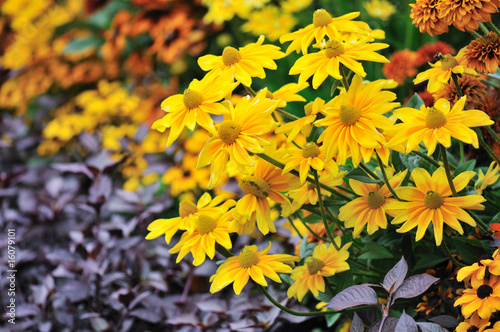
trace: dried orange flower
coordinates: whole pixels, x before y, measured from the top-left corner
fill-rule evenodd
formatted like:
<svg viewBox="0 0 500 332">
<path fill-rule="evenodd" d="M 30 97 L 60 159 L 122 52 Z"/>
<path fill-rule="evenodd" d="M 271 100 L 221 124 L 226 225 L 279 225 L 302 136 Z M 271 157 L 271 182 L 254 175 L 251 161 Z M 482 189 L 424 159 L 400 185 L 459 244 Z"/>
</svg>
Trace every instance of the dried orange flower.
<svg viewBox="0 0 500 332">
<path fill-rule="evenodd" d="M 500 63 L 500 37 L 495 32 L 491 32 L 486 35 L 476 39 L 467 46 L 464 54 L 469 66 L 479 72 L 484 73 L 495 73 Z"/>
<path fill-rule="evenodd" d="M 413 19 L 412 23 L 417 27 L 418 27 L 421 33 L 427 33 L 432 36 L 437 35 L 448 32 L 448 24 L 442 19 L 438 18 L 438 11 L 437 7 L 440 0 L 417 0 L 416 4 L 410 4 L 411 8 L 412 6 L 410 17 Z"/>
</svg>

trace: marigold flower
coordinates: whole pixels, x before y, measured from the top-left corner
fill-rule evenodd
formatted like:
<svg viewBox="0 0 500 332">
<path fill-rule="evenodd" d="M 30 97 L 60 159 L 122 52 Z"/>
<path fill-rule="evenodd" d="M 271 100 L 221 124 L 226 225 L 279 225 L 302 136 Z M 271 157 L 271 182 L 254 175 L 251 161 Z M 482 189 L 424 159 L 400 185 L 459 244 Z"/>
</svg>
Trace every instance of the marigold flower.
<svg viewBox="0 0 500 332">
<path fill-rule="evenodd" d="M 363 3 L 363 6 L 371 17 L 378 18 L 386 22 L 396 11 L 396 7 L 390 2 L 386 0 L 370 0 Z"/>
<path fill-rule="evenodd" d="M 390 62 L 384 64 L 382 71 L 385 77 L 389 79 L 393 79 L 395 81 L 400 85 L 404 84 L 405 79 L 409 77 L 413 77 L 417 74 L 416 63 L 417 56 L 416 52 L 412 51 L 408 49 L 403 50 L 394 52 L 392 56 L 389 59 Z"/>
<path fill-rule="evenodd" d="M 395 198 L 391 198 L 392 194 L 385 183 L 382 187 L 375 183 L 365 183 L 352 179 L 349 182 L 350 186 L 357 195 L 361 196 L 346 204 L 340 208 L 338 218 L 343 221 L 346 228 L 354 228 L 353 233 L 353 237 L 357 237 L 362 231 L 367 224 L 367 233 L 371 235 L 380 228 L 387 229 L 387 220 L 385 206 L 391 202 L 395 202 Z M 398 188 L 406 176 L 407 170 L 393 177 L 389 181 L 392 188 Z"/>
<path fill-rule="evenodd" d="M 442 19 L 437 16 L 439 16 L 438 5 L 442 0 L 417 0 L 415 4 L 410 4 L 411 8 L 410 18 L 412 19 L 412 23 L 419 28 L 420 33 L 427 33 L 432 36 L 437 35 L 448 32 L 448 24 Z"/>
<path fill-rule="evenodd" d="M 485 175 L 481 169 L 479 169 L 478 174 L 478 179 L 475 184 L 475 187 L 477 194 L 482 194 L 482 191 L 488 186 L 490 186 L 496 183 L 500 177 L 499 170 L 500 172 L 500 166 L 496 162 L 492 162 L 489 167 Z"/>
<path fill-rule="evenodd" d="M 241 250 L 240 255 L 227 258 L 225 262 L 219 266 L 215 274 L 210 279 L 211 285 L 210 290 L 211 294 L 217 292 L 234 282 L 233 287 L 235 294 L 238 296 L 251 277 L 255 282 L 265 287 L 269 286 L 264 278 L 267 277 L 276 282 L 281 283 L 281 280 L 277 273 L 290 273 L 294 270 L 288 265 L 292 265 L 300 259 L 293 255 L 282 254 L 268 255 L 271 247 L 271 242 L 268 247 L 261 251 L 257 251 L 257 245 L 246 246 Z"/>
<path fill-rule="evenodd" d="M 355 75 L 347 93 L 342 93 L 333 99 L 329 108 L 324 109 L 325 118 L 316 121 L 315 126 L 326 126 L 318 141 L 323 142 L 325 162 L 336 156 L 337 165 L 343 165 L 349 156 L 352 156 L 352 162 L 357 167 L 363 158 L 367 163 L 371 158 L 375 149 L 380 148 L 387 141 L 380 131 L 389 129 L 394 124 L 384 115 L 400 104 L 392 101 L 396 99 L 395 93 L 381 90 L 386 86 L 385 81 L 377 81 L 369 83 L 363 83 L 360 76 Z"/>
<path fill-rule="evenodd" d="M 443 55 L 439 55 L 439 60 L 434 64 L 428 63 L 432 68 L 418 74 L 414 80 L 414 84 L 418 84 L 427 80 L 428 80 L 427 88 L 430 93 L 435 92 L 445 84 L 449 82 L 453 74 L 459 75 L 464 74 L 479 76 L 473 69 L 472 69 L 467 66 L 467 62 L 464 56 L 465 49 L 461 49 L 456 57 L 449 54 Z"/>
<path fill-rule="evenodd" d="M 163 133 L 168 127 L 170 129 L 167 147 L 171 145 L 179 136 L 184 128 L 186 127 L 193 132 L 197 123 L 211 133 L 215 132 L 214 123 L 208 113 L 220 115 L 230 113 L 225 106 L 217 102 L 222 99 L 235 88 L 235 84 L 231 83 L 231 78 L 229 73 L 222 73 L 219 71 L 214 71 L 206 75 L 201 81 L 193 80 L 183 94 L 177 94 L 169 97 L 162 102 L 161 106 L 168 114 L 153 123 L 152 128 L 157 130 Z"/>
<path fill-rule="evenodd" d="M 468 332 L 472 331 L 477 332 L 483 332 L 491 323 L 489 322 L 489 318 L 481 319 L 478 315 L 477 313 L 473 313 L 471 317 L 458 325 L 455 330 L 457 332 Z M 489 331 L 493 331 L 490 329 L 486 330 Z"/>
<path fill-rule="evenodd" d="M 225 47 L 221 56 L 207 55 L 203 56 L 198 59 L 198 64 L 203 70 L 207 71 L 220 69 L 223 73 L 228 72 L 239 82 L 246 86 L 251 86 L 252 82 L 252 77 L 265 78 L 265 73 L 264 68 L 276 70 L 277 66 L 274 60 L 279 59 L 285 56 L 284 52 L 279 51 L 280 48 L 274 45 L 262 45 L 264 40 L 264 36 L 260 36 L 257 42 L 246 45 L 238 50 L 230 46 Z"/>
<path fill-rule="evenodd" d="M 458 0 L 440 0 L 437 5 L 437 8 L 439 13 L 438 17 L 449 25 L 453 24 L 458 29 L 462 31 L 468 31 L 477 30 L 479 22 L 491 22 L 491 14 L 498 12 L 499 0 L 472 0 L 468 1 Z"/>
<path fill-rule="evenodd" d="M 463 292 L 462 296 L 455 300 L 454 306 L 461 306 L 462 315 L 466 318 L 469 318 L 473 313 L 477 312 L 478 316 L 483 319 L 489 318 L 492 314 L 500 309 L 500 283 L 497 276 L 491 276 L 491 278 L 483 284 L 476 288 L 466 289 Z"/>
<path fill-rule="evenodd" d="M 406 141 L 406 152 L 414 151 L 423 140 L 428 152 L 429 157 L 434 152 L 438 142 L 446 147 L 451 147 L 451 137 L 472 145 L 477 149 L 479 146 L 477 135 L 470 127 L 490 125 L 494 123 L 484 112 L 476 110 L 470 110 L 464 111 L 466 96 L 460 98 L 450 110 L 450 103 L 444 99 L 440 99 L 435 102 L 433 107 L 427 107 L 422 104 L 420 112 L 413 108 L 401 108 L 395 111 L 393 114 L 404 122 L 394 125 L 395 135 L 386 146 L 390 147 Z"/>
<path fill-rule="evenodd" d="M 364 60 L 378 62 L 390 62 L 387 58 L 374 52 L 388 47 L 388 44 L 380 43 L 367 43 L 366 40 L 361 40 L 355 43 L 344 43 L 337 39 L 332 39 L 326 42 L 326 48 L 316 53 L 304 55 L 296 61 L 288 73 L 291 75 L 300 74 L 298 84 L 303 85 L 309 77 L 313 76 L 312 86 L 315 90 L 329 75 L 338 80 L 342 79 L 340 72 L 340 66 L 343 65 L 362 77 L 366 76 L 363 66 L 355 60 Z"/>
<path fill-rule="evenodd" d="M 435 56 L 440 53 L 443 54 L 449 54 L 453 55 L 456 54 L 455 49 L 446 43 L 441 41 L 427 43 L 420 47 L 417 51 L 417 58 L 415 62 L 416 66 L 419 66 L 435 61 Z"/>
<path fill-rule="evenodd" d="M 396 224 L 405 223 L 396 231 L 400 233 L 406 233 L 417 226 L 416 241 L 421 240 L 430 223 L 432 222 L 437 246 L 441 245 L 443 234 L 443 224 L 447 225 L 463 235 L 463 229 L 459 221 L 460 220 L 474 227 L 477 225 L 474 219 L 466 212 L 462 209 L 484 210 L 484 206 L 480 204 L 486 200 L 480 195 L 470 195 L 458 197 L 450 197 L 452 193 L 446 178 L 445 170 L 441 167 L 436 170 L 431 177 L 425 169 L 415 168 L 412 173 L 412 179 L 417 187 L 401 187 L 394 190 L 399 198 L 409 202 L 391 202 L 386 205 L 386 209 L 395 217 L 391 223 Z M 471 179 L 475 176 L 475 172 L 471 171 L 467 171 L 459 174 L 452 180 L 457 192 L 465 188 Z"/>
<path fill-rule="evenodd" d="M 346 261 L 349 256 L 348 250 L 352 243 L 345 244 L 338 252 L 333 244 L 327 245 L 323 243 L 319 243 L 315 248 L 312 256 L 307 258 L 304 266 L 296 267 L 291 274 L 290 278 L 295 281 L 289 288 L 286 295 L 290 298 L 295 297 L 301 302 L 308 291 L 312 292 L 315 297 L 319 296 L 319 292 L 325 292 L 325 277 L 329 277 L 341 272 L 349 270 L 350 267 Z M 341 245 L 341 239 L 338 237 L 334 240 L 339 248 Z"/>
<path fill-rule="evenodd" d="M 478 38 L 467 45 L 464 54 L 469 67 L 481 73 L 487 73 L 494 74 L 497 70 L 500 63 L 500 37 L 494 32 L 490 32 L 486 35 Z"/>
<path fill-rule="evenodd" d="M 176 263 L 180 262 L 190 251 L 194 259 L 193 265 L 198 266 L 202 264 L 207 256 L 213 259 L 215 254 L 215 244 L 217 243 L 227 249 L 231 249 L 232 245 L 228 228 L 230 222 L 227 218 L 222 220 L 221 214 L 217 215 L 209 215 L 201 214 L 194 219 L 194 232 L 184 232 L 179 242 L 168 252 L 172 254 L 179 253 L 177 258 Z"/>
<path fill-rule="evenodd" d="M 360 12 L 354 12 L 333 18 L 325 9 L 317 9 L 313 15 L 313 23 L 297 31 L 284 35 L 280 37 L 280 42 L 284 43 L 288 41 L 293 41 L 288 47 L 286 53 L 287 55 L 296 50 L 298 54 L 299 50 L 301 50 L 303 54 L 307 54 L 307 49 L 315 38 L 316 43 L 320 43 L 326 35 L 331 39 L 342 39 L 342 32 L 352 32 L 364 35 L 368 35 L 371 30 L 366 23 L 358 21 L 350 21 L 359 16 Z"/>
<path fill-rule="evenodd" d="M 227 162 L 230 158 L 240 170 L 244 171 L 245 167 L 256 165 L 248 153 L 248 151 L 255 153 L 260 153 L 264 152 L 263 145 L 267 145 L 270 143 L 260 137 L 271 131 L 275 128 L 276 124 L 271 118 L 271 114 L 279 102 L 266 98 L 267 90 L 260 91 L 252 100 L 249 96 L 241 99 L 235 107 L 229 104 L 229 114 L 225 118 L 223 122 L 218 125 L 215 135 L 208 140 L 201 151 L 198 160 L 197 169 L 211 164 L 211 173 L 209 189 L 213 188 L 224 171 Z"/>
<path fill-rule="evenodd" d="M 483 99 L 487 89 L 485 84 L 483 84 L 480 78 L 474 76 L 468 75 L 464 75 L 457 79 L 462 95 L 467 97 L 466 100 L 466 106 L 468 109 L 472 109 Z M 432 94 L 435 100 L 443 98 L 449 101 L 452 105 L 456 103 L 460 98 L 460 96 L 457 92 L 456 86 L 453 81 L 449 83 L 445 84 L 438 90 Z"/>
</svg>

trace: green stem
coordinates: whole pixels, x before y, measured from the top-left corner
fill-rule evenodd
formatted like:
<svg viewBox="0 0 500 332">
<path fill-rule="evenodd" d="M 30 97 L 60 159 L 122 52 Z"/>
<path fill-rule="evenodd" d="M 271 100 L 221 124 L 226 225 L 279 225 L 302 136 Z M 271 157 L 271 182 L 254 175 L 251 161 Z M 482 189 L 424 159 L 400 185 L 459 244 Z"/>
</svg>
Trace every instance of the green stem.
<svg viewBox="0 0 500 332">
<path fill-rule="evenodd" d="M 340 186 L 336 186 L 340 189 L 349 193 L 353 195 L 356 195 L 354 191 L 352 189 L 345 186 L 339 185 Z"/>
<path fill-rule="evenodd" d="M 289 118 L 287 119 L 295 120 L 293 121 L 300 119 L 299 117 L 280 108 L 276 108 L 275 111 L 276 112 L 284 117 Z"/>
<path fill-rule="evenodd" d="M 412 153 L 413 153 L 424 159 L 437 168 L 441 167 L 441 165 L 436 161 L 427 155 L 419 151 L 412 151 Z"/>
<path fill-rule="evenodd" d="M 442 153 L 443 162 L 447 178 L 450 188 L 452 192 L 453 196 L 458 196 L 457 192 L 453 183 L 453 179 L 451 173 L 449 164 L 447 156 L 446 148 L 441 144 L 440 143 L 441 155 Z"/>
<path fill-rule="evenodd" d="M 482 30 L 484 34 L 488 34 L 490 32 L 482 22 L 478 22 L 480 23 L 478 24 L 480 29 Z"/>
<path fill-rule="evenodd" d="M 483 232 L 491 234 L 487 225 L 480 219 L 470 210 L 466 210 L 466 211 L 474 220 L 478 226 Z"/>
<path fill-rule="evenodd" d="M 499 37 L 500 35 L 500 30 L 490 21 L 491 22 L 486 22 L 486 23 L 490 29 L 494 31 Z"/>
<path fill-rule="evenodd" d="M 460 267 L 460 268 L 465 266 L 467 266 L 459 262 L 453 257 L 446 244 L 444 240 L 443 240 L 441 244 L 442 249 L 455 266 Z"/>
<path fill-rule="evenodd" d="M 328 239 L 321 236 L 315 232 L 302 220 L 301 221 L 306 228 L 307 228 L 309 232 L 317 238 L 323 241 L 328 242 Z"/>
<path fill-rule="evenodd" d="M 328 208 L 324 209 L 326 210 L 330 217 L 342 233 L 343 235 L 347 234 L 347 230 L 346 229 L 342 227 L 342 223 L 340 219 L 336 218 L 329 210 Z"/>
<path fill-rule="evenodd" d="M 481 38 L 482 36 L 477 32 L 473 30 L 472 31 L 468 31 L 472 34 L 473 37 L 477 39 L 477 38 Z"/>
<path fill-rule="evenodd" d="M 360 163 L 359 166 L 364 171 L 371 177 L 376 180 L 381 180 L 375 173 L 370 170 L 367 166 L 362 163 Z"/>
<path fill-rule="evenodd" d="M 320 208 L 320 210 L 325 228 L 325 230 L 329 239 L 332 244 L 337 250 L 338 251 L 340 250 L 334 240 L 333 235 L 330 229 L 329 228 L 328 222 L 326 218 L 325 209 L 321 192 L 321 186 L 320 188 L 319 178 L 317 170 L 313 169 L 314 179 L 315 177 L 315 183 L 318 195 L 318 199 Z"/>
<path fill-rule="evenodd" d="M 480 144 L 497 163 L 500 164 L 500 159 L 487 144 L 484 140 L 484 139 L 481 132 L 478 128 L 474 128 L 475 133 L 476 132 Z"/>
<path fill-rule="evenodd" d="M 303 237 L 299 230 L 298 229 L 295 225 L 292 219 L 293 218 L 288 217 L 288 220 L 297 233 L 300 238 L 303 239 Z"/>
<path fill-rule="evenodd" d="M 221 254 L 225 257 L 228 258 L 234 256 L 234 255 L 221 245 L 220 244 L 216 242 L 215 245 L 215 249 Z"/>
<path fill-rule="evenodd" d="M 500 143 L 500 138 L 497 134 L 491 127 L 492 126 L 486 126 L 487 131 L 489 132 L 498 143 Z"/>
<path fill-rule="evenodd" d="M 349 89 L 349 84 L 347 80 L 347 77 L 344 70 L 344 67 L 341 63 L 339 66 L 339 71 L 342 76 L 342 83 L 346 91 L 346 93 Z"/>
<path fill-rule="evenodd" d="M 454 73 L 452 73 L 452 78 L 457 91 L 457 95 L 461 98 L 463 95 L 461 88 L 459 84 L 457 75 Z M 464 146 L 462 141 L 459 141 L 460 160 L 462 164 L 465 162 L 464 150 Z"/>
<path fill-rule="evenodd" d="M 324 278 L 325 283 L 326 287 L 327 290 L 333 295 L 335 294 L 334 290 L 332 286 L 328 280 L 327 278 Z"/>
<path fill-rule="evenodd" d="M 257 285 L 260 291 L 265 295 L 267 299 L 277 307 L 282 310 L 292 315 L 299 316 L 319 316 L 328 315 L 336 313 L 336 311 L 324 311 L 302 312 L 298 312 L 290 309 L 282 305 L 269 294 L 264 287 L 258 284 L 259 285 Z"/>
<path fill-rule="evenodd" d="M 243 85 L 246 91 L 253 97 L 257 96 L 256 95 L 256 92 L 249 86 Z"/>
<path fill-rule="evenodd" d="M 382 174 L 386 185 L 389 190 L 395 199 L 400 200 L 399 198 L 392 187 L 389 180 L 385 170 L 384 165 L 381 159 L 378 154 L 377 152 L 376 155 L 379 165 Z"/>
<path fill-rule="evenodd" d="M 342 199 L 347 201 L 351 201 L 353 199 L 352 198 L 342 193 L 337 190 L 322 183 L 320 183 L 321 188 L 328 191 L 334 195 Z M 264 153 L 256 153 L 255 155 L 279 168 L 284 169 L 285 165 L 268 155 Z M 300 176 L 299 172 L 295 170 L 291 170 L 290 173 L 295 176 L 300 177 Z M 307 180 L 310 183 L 315 184 L 315 180 L 309 176 L 308 175 Z"/>
</svg>

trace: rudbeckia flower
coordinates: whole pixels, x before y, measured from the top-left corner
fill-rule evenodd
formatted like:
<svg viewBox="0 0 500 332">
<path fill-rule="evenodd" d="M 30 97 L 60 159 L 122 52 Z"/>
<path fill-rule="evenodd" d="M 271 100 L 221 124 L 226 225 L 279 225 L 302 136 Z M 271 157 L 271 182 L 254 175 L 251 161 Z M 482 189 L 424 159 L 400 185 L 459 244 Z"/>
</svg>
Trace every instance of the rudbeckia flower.
<svg viewBox="0 0 500 332">
<path fill-rule="evenodd" d="M 387 58 L 374 52 L 388 47 L 388 44 L 380 43 L 367 43 L 366 40 L 360 40 L 355 43 L 344 43 L 337 39 L 332 39 L 326 42 L 326 47 L 317 53 L 307 54 L 297 60 L 289 72 L 290 75 L 300 74 L 298 82 L 299 85 L 304 84 L 309 77 L 313 76 L 312 86 L 316 90 L 329 75 L 338 80 L 342 79 L 339 69 L 341 65 L 343 65 L 362 77 L 367 76 L 361 63 L 355 60 L 364 60 L 376 62 L 390 62 Z"/>
<path fill-rule="evenodd" d="M 267 89 L 261 91 L 252 99 L 248 96 L 241 99 L 235 107 L 229 104 L 229 114 L 225 116 L 224 121 L 218 125 L 215 135 L 208 140 L 201 151 L 198 160 L 197 169 L 211 164 L 211 173 L 209 185 L 209 189 L 213 188 L 216 184 L 220 176 L 224 171 L 228 160 L 231 159 L 240 170 L 244 171 L 246 166 L 253 166 L 255 164 L 248 152 L 256 153 L 260 153 L 264 152 L 263 145 L 269 145 L 269 142 L 261 138 L 261 136 L 273 130 L 277 124 L 272 120 L 271 115 L 278 102 L 266 98 Z"/>
<path fill-rule="evenodd" d="M 222 99 L 235 88 L 236 84 L 232 83 L 232 79 L 229 73 L 222 73 L 219 71 L 214 71 L 206 75 L 201 81 L 193 80 L 183 94 L 177 94 L 169 97 L 162 102 L 161 108 L 169 114 L 153 123 L 152 128 L 162 132 L 170 128 L 167 147 L 171 145 L 179 136 L 186 126 L 190 131 L 194 131 L 196 123 L 203 127 L 211 133 L 215 132 L 214 123 L 209 114 L 219 115 L 228 113 L 228 109 L 218 102 Z"/>
<path fill-rule="evenodd" d="M 468 332 L 472 331 L 477 332 L 483 332 L 491 323 L 489 322 L 489 318 L 481 319 L 476 312 L 471 317 L 458 325 L 455 330 L 457 332 Z M 487 331 L 493 331 L 492 329 L 488 329 Z"/>
<path fill-rule="evenodd" d="M 287 102 L 296 101 L 306 101 L 305 98 L 297 94 L 300 91 L 308 87 L 309 86 L 308 82 L 300 86 L 296 83 L 290 83 L 283 86 L 276 91 L 272 92 L 268 90 L 267 97 L 273 100 L 279 101 L 278 107 L 285 107 Z"/>
<path fill-rule="evenodd" d="M 393 127 L 392 121 L 383 115 L 399 105 L 399 103 L 391 102 L 397 98 L 394 93 L 382 90 L 386 85 L 382 80 L 364 84 L 360 75 L 355 75 L 347 93 L 342 93 L 333 99 L 329 108 L 324 109 L 325 118 L 316 121 L 315 126 L 326 126 L 318 141 L 323 143 L 325 160 L 329 160 L 336 155 L 337 165 L 343 165 L 349 156 L 352 156 L 352 162 L 356 168 L 363 158 L 367 163 L 371 158 L 375 149 L 380 149 L 387 140 L 381 132 Z"/>
<path fill-rule="evenodd" d="M 365 22 L 355 21 L 350 21 L 359 16 L 360 12 L 354 12 L 346 14 L 342 16 L 333 18 L 325 9 L 317 9 L 313 15 L 313 23 L 300 30 L 284 35 L 280 37 L 280 42 L 283 43 L 289 41 L 293 41 L 288 47 L 286 53 L 287 55 L 294 51 L 302 50 L 302 54 L 307 54 L 307 49 L 314 39 L 316 39 L 316 43 L 320 43 L 326 35 L 331 39 L 342 39 L 342 32 L 352 32 L 364 35 L 368 35 L 372 29 Z"/>
<path fill-rule="evenodd" d="M 166 243 L 169 244 L 172 237 L 179 230 L 185 230 L 191 233 L 195 230 L 195 218 L 201 215 L 211 215 L 225 212 L 230 207 L 225 203 L 221 205 L 221 203 L 226 199 L 221 195 L 217 196 L 212 199 L 209 193 L 204 193 L 195 205 L 191 200 L 183 200 L 179 205 L 179 217 L 177 217 L 166 219 L 158 219 L 152 222 L 147 228 L 150 232 L 146 237 L 147 241 L 153 239 L 165 234 Z M 230 200 L 228 204 L 233 204 Z"/>
<path fill-rule="evenodd" d="M 219 266 L 215 274 L 210 279 L 211 285 L 210 290 L 211 294 L 217 292 L 234 282 L 233 287 L 235 294 L 239 295 L 244 287 L 248 282 L 250 278 L 264 287 L 268 286 L 265 276 L 276 282 L 281 283 L 281 280 L 277 273 L 292 273 L 292 268 L 288 265 L 292 265 L 300 259 L 293 255 L 282 254 L 268 255 L 271 247 L 271 242 L 268 247 L 261 251 L 257 251 L 257 245 L 246 246 L 241 250 L 240 255 L 227 258 L 223 264 Z"/>
<path fill-rule="evenodd" d="M 484 279 L 487 271 L 491 274 L 496 275 L 500 275 L 500 256 L 498 256 L 498 250 L 496 250 L 493 256 L 486 254 L 479 257 L 477 262 L 469 266 L 462 267 L 457 274 L 457 281 L 461 281 L 465 280 L 470 281 L 471 285 L 476 288 L 483 284 Z"/>
<path fill-rule="evenodd" d="M 462 314 L 465 318 L 469 318 L 473 313 L 477 312 L 478 316 L 483 319 L 488 318 L 496 311 L 500 310 L 500 283 L 497 276 L 491 276 L 490 279 L 483 284 L 476 288 L 465 289 L 460 297 L 455 300 L 454 306 L 461 306 L 461 310 Z"/>
<path fill-rule="evenodd" d="M 387 229 L 387 219 L 385 206 L 391 202 L 396 202 L 386 184 L 381 187 L 375 183 L 365 183 L 352 179 L 349 182 L 350 186 L 357 195 L 361 196 L 346 204 L 340 208 L 338 217 L 344 224 L 345 228 L 354 228 L 352 236 L 357 237 L 367 224 L 367 233 L 371 235 L 380 228 Z M 393 177 L 389 181 L 392 188 L 397 188 L 406 176 L 407 170 Z"/>
<path fill-rule="evenodd" d="M 286 295 L 290 298 L 295 297 L 301 302 L 308 291 L 312 292 L 315 297 L 319 296 L 319 292 L 325 292 L 325 277 L 329 277 L 341 272 L 349 270 L 350 267 L 346 261 L 349 256 L 348 250 L 352 243 L 345 244 L 338 252 L 332 244 L 327 245 L 323 243 L 319 243 L 315 248 L 312 256 L 307 258 L 304 266 L 296 267 L 290 275 L 291 279 L 295 281 L 289 288 Z M 342 246 L 339 236 L 334 240 L 338 247 Z"/>
<path fill-rule="evenodd" d="M 264 36 L 260 36 L 257 42 L 246 45 L 238 50 L 230 46 L 225 47 L 221 56 L 207 55 L 203 56 L 198 59 L 199 66 L 206 71 L 221 69 L 223 73 L 229 72 L 234 79 L 246 86 L 251 86 L 252 82 L 252 77 L 265 78 L 265 73 L 264 68 L 275 70 L 277 66 L 274 60 L 282 58 L 286 55 L 278 49 L 281 49 L 274 45 L 262 45 L 264 40 Z"/>
<path fill-rule="evenodd" d="M 228 227 L 230 222 L 227 218 L 221 218 L 221 214 L 211 216 L 206 214 L 202 214 L 197 217 L 194 220 L 195 227 L 193 233 L 184 232 L 179 242 L 168 252 L 172 254 L 179 253 L 176 262 L 180 262 L 190 251 L 194 259 L 193 265 L 198 266 L 204 262 L 207 255 L 211 259 L 213 259 L 215 254 L 215 244 L 217 243 L 227 249 L 231 249 L 232 245 L 229 235 Z"/>
<path fill-rule="evenodd" d="M 439 61 L 433 64 L 429 63 L 432 68 L 418 74 L 417 76 L 413 81 L 414 84 L 418 84 L 428 80 L 427 89 L 430 93 L 436 92 L 438 90 L 445 84 L 449 83 L 453 73 L 458 75 L 465 74 L 478 76 L 477 72 L 467 66 L 467 61 L 464 56 L 465 48 L 459 51 L 456 57 L 449 54 L 443 55 L 440 56 Z"/>
<path fill-rule="evenodd" d="M 399 198 L 409 202 L 391 202 L 386 205 L 386 209 L 390 211 L 395 217 L 391 224 L 398 224 L 405 223 L 396 231 L 400 233 L 406 233 L 417 226 L 416 241 L 420 241 L 432 221 L 434 234 L 437 246 L 441 245 L 443 234 L 443 224 L 447 225 L 461 234 L 463 234 L 463 229 L 459 221 L 463 221 L 473 227 L 476 227 L 476 221 L 463 209 L 483 210 L 484 206 L 480 204 L 486 200 L 480 195 L 470 195 L 458 197 L 449 197 L 453 194 L 447 181 L 445 170 L 441 167 L 435 171 L 431 177 L 425 169 L 419 168 L 415 168 L 412 173 L 412 179 L 417 187 L 401 187 L 394 190 Z M 453 179 L 453 183 L 458 193 L 465 188 L 471 179 L 475 176 L 475 172 L 471 171 L 467 171 L 461 173 Z"/>
<path fill-rule="evenodd" d="M 412 151 L 418 148 L 419 144 L 423 141 L 428 151 L 429 157 L 434 152 L 438 142 L 447 148 L 451 146 L 451 136 L 465 143 L 471 144 L 477 149 L 479 146 L 477 134 L 470 128 L 473 127 L 490 125 L 494 123 L 484 111 L 474 110 L 463 110 L 466 100 L 465 96 L 459 99 L 450 110 L 450 103 L 444 99 L 437 100 L 432 107 L 421 106 L 420 111 L 413 108 L 401 108 L 394 111 L 394 115 L 404 122 L 396 124 L 393 129 L 394 136 L 387 145 L 389 148 L 406 142 L 406 152 Z"/>
<path fill-rule="evenodd" d="M 500 166 L 496 162 L 492 162 L 489 167 L 485 174 L 483 172 L 480 168 L 478 174 L 478 179 L 475 184 L 476 192 L 478 194 L 482 194 L 482 191 L 486 189 L 487 187 L 492 185 L 496 183 L 500 177 L 499 170 L 500 172 Z"/>
</svg>

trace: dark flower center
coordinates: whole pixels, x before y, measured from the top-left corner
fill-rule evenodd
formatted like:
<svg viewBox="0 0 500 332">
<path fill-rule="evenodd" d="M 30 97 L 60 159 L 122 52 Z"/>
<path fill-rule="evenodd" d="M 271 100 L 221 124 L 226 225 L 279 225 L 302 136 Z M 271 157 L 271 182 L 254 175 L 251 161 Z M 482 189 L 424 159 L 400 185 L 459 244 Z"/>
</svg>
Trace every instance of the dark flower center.
<svg viewBox="0 0 500 332">
<path fill-rule="evenodd" d="M 490 296 L 492 294 L 493 290 L 489 285 L 483 285 L 479 287 L 477 291 L 477 296 L 481 299 L 483 299 Z"/>
</svg>

